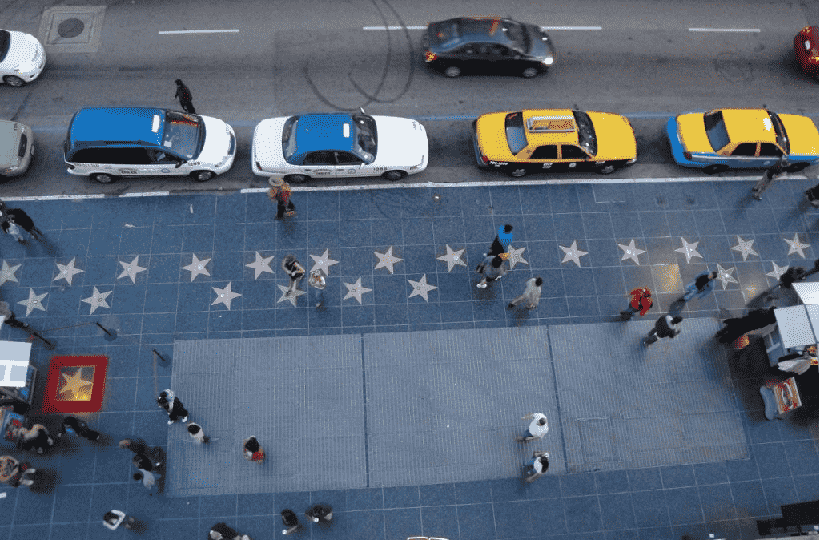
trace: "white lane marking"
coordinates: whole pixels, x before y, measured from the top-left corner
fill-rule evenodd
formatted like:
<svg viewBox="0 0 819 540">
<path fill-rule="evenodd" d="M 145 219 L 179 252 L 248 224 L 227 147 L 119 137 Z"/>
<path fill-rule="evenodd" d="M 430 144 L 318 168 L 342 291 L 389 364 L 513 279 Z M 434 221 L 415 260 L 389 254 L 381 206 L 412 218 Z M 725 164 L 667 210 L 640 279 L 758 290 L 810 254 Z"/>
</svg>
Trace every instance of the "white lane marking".
<svg viewBox="0 0 819 540">
<path fill-rule="evenodd" d="M 239 33 L 238 29 L 211 30 L 206 30 L 184 30 L 162 31 L 157 32 L 161 35 L 191 34 L 203 34 L 226 33 Z"/>
<path fill-rule="evenodd" d="M 541 30 L 547 31 L 548 30 L 570 30 L 593 31 L 599 31 L 603 29 L 599 26 L 540 26 Z"/>
<path fill-rule="evenodd" d="M 749 28 L 745 29 L 739 28 L 689 28 L 688 30 L 691 32 L 745 32 L 758 33 L 762 31 L 757 28 Z"/>
<path fill-rule="evenodd" d="M 381 31 L 386 30 L 401 30 L 405 28 L 408 30 L 423 30 L 427 29 L 427 26 L 405 26 L 407 27 L 399 26 L 387 26 L 386 28 L 383 26 L 367 26 L 362 29 L 366 31 L 379 30 Z"/>
</svg>

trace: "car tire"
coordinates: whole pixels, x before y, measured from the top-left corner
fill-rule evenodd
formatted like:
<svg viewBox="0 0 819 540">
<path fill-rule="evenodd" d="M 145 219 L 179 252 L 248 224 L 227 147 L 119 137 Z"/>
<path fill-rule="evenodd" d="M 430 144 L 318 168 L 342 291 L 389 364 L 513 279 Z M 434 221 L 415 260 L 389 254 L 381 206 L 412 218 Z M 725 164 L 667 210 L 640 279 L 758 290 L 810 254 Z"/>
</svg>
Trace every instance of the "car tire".
<svg viewBox="0 0 819 540">
<path fill-rule="evenodd" d="M 386 180 L 394 181 L 398 181 L 406 177 L 407 173 L 404 171 L 396 170 L 387 171 L 381 175 Z"/>
<path fill-rule="evenodd" d="M 190 175 L 194 182 L 202 183 L 210 180 L 217 175 L 212 171 L 208 171 L 202 170 L 204 171 L 193 171 Z"/>
<path fill-rule="evenodd" d="M 803 170 L 809 166 L 811 164 L 807 163 L 800 163 L 789 166 L 785 169 L 789 172 L 798 172 Z"/>
<path fill-rule="evenodd" d="M 718 165 L 711 165 L 703 168 L 703 173 L 710 175 L 716 174 L 728 170 L 728 166 L 724 165 Z"/>
<path fill-rule="evenodd" d="M 3 81 L 6 85 L 14 87 L 21 87 L 25 85 L 25 81 L 21 78 L 13 75 L 3 76 Z"/>
<path fill-rule="evenodd" d="M 608 175 L 613 173 L 620 168 L 621 168 L 622 164 L 617 162 L 609 162 L 598 165 L 596 169 L 596 173 L 602 175 Z"/>
<path fill-rule="evenodd" d="M 513 177 L 521 177 L 526 176 L 527 172 L 526 168 L 522 167 L 517 167 L 519 168 L 513 168 L 509 169 L 509 175 Z"/>
<path fill-rule="evenodd" d="M 114 182 L 116 178 L 115 176 L 105 173 L 97 173 L 91 175 L 91 179 L 101 184 L 109 184 Z"/>
<path fill-rule="evenodd" d="M 310 178 L 309 176 L 300 174 L 293 175 L 284 176 L 284 180 L 289 183 L 299 184 L 306 183 Z"/>
<path fill-rule="evenodd" d="M 444 75 L 450 78 L 455 78 L 461 75 L 461 70 L 459 67 L 452 65 L 454 66 L 448 66 L 444 71 Z"/>
<path fill-rule="evenodd" d="M 538 69 L 533 67 L 530 67 L 523 70 L 522 75 L 523 78 L 530 79 L 536 77 L 539 73 Z"/>
</svg>

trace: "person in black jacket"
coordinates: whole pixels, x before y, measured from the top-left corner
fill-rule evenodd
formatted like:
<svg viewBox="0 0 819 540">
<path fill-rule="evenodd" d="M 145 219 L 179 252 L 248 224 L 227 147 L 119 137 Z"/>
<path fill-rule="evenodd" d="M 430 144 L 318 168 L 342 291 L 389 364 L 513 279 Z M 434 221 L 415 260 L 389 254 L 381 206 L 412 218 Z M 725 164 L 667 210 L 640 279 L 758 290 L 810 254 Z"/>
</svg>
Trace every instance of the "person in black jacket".
<svg viewBox="0 0 819 540">
<path fill-rule="evenodd" d="M 66 433 L 74 433 L 79 436 L 87 439 L 91 441 L 96 441 L 100 438 L 100 433 L 90 428 L 87 423 L 72 416 L 67 416 L 62 423 L 62 430 L 56 435 L 59 439 Z"/>
<path fill-rule="evenodd" d="M 192 103 L 192 95 L 188 87 L 183 82 L 181 79 L 176 79 L 175 82 L 177 89 L 174 97 L 178 98 L 181 108 L 187 113 L 195 114 L 195 109 Z"/>
<path fill-rule="evenodd" d="M 296 515 L 292 510 L 286 509 L 281 512 L 282 521 L 285 528 L 281 533 L 285 535 L 291 534 L 295 532 L 300 529 L 300 524 Z"/>
<path fill-rule="evenodd" d="M 33 221 L 28 214 L 21 209 L 15 208 L 8 208 L 4 202 L 0 200 L 0 220 L 2 220 L 2 229 L 7 233 L 10 226 L 10 222 L 17 225 L 28 233 L 34 238 L 39 241 L 43 240 L 41 231 L 37 229 Z"/>
<path fill-rule="evenodd" d="M 305 514 L 310 520 L 316 523 L 329 523 L 332 519 L 332 508 L 328 505 L 316 504 L 308 509 Z"/>
<path fill-rule="evenodd" d="M 673 338 L 681 332 L 679 325 L 683 318 L 679 316 L 666 315 L 661 317 L 656 321 L 655 325 L 643 341 L 646 346 L 656 342 L 660 338 Z"/>
<path fill-rule="evenodd" d="M 763 328 L 777 322 L 774 313 L 774 307 L 753 310 L 743 317 L 725 319 L 723 328 L 717 332 L 717 337 L 720 342 L 726 344 L 733 343 L 738 338 L 751 331 Z"/>
</svg>

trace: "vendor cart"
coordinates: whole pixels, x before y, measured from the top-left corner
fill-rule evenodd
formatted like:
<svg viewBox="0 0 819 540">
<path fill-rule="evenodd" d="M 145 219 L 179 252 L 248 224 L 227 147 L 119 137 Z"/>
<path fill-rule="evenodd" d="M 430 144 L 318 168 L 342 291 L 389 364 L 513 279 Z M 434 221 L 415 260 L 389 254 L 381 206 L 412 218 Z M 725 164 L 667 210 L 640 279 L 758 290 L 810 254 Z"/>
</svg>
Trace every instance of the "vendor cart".
<svg viewBox="0 0 819 540">
<path fill-rule="evenodd" d="M 30 357 L 31 343 L 22 342 L 0 341 L 0 406 L 12 405 L 16 413 L 25 414 L 33 403 L 35 386 L 38 374 L 38 370 L 30 364 Z"/>
</svg>

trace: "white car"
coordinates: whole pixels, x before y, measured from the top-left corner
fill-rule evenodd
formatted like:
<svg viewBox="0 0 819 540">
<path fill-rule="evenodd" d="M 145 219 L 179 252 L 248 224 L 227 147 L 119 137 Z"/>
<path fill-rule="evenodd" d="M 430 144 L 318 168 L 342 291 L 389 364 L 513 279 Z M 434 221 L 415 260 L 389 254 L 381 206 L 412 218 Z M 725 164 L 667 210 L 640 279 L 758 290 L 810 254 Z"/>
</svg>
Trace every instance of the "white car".
<svg viewBox="0 0 819 540">
<path fill-rule="evenodd" d="M 43 71 L 46 61 L 46 54 L 43 46 L 34 36 L 22 32 L 5 30 L 0 30 L 0 79 L 9 86 L 20 87 L 36 79 Z"/>
<path fill-rule="evenodd" d="M 372 176 L 381 176 L 390 180 L 398 180 L 408 175 L 423 171 L 428 165 L 428 140 L 424 127 L 415 120 L 385 116 L 372 116 L 362 113 L 342 113 L 307 114 L 263 120 L 255 129 L 251 155 L 251 166 L 256 175 L 298 183 L 314 178 Z"/>
<path fill-rule="evenodd" d="M 29 126 L 13 121 L 0 120 L 0 176 L 5 177 L 17 176 L 23 174 L 29 167 L 34 155 L 34 141 L 33 132 Z"/>
</svg>

